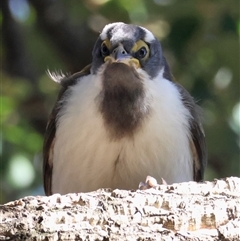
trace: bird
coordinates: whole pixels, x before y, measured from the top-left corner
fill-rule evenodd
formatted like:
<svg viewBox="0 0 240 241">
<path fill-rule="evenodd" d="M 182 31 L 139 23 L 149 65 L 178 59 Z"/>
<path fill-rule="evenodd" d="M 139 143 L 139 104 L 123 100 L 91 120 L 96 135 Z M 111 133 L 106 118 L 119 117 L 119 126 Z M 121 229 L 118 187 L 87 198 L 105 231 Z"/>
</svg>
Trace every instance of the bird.
<svg viewBox="0 0 240 241">
<path fill-rule="evenodd" d="M 202 110 L 187 90 L 175 81 L 163 52 L 161 44 L 151 31 L 138 25 L 116 22 L 107 24 L 103 29 L 97 39 L 92 52 L 92 63 L 80 71 L 71 75 L 67 75 L 49 72 L 50 77 L 61 86 L 58 98 L 48 119 L 43 148 L 43 169 L 44 189 L 47 196 L 57 193 L 63 194 L 94 191 L 101 188 L 122 189 L 129 190 L 136 189 L 139 183 L 148 175 L 155 178 L 159 182 L 162 178 L 169 184 L 192 181 L 201 182 L 204 177 L 204 172 L 207 162 L 207 151 L 204 131 L 202 125 Z"/>
</svg>

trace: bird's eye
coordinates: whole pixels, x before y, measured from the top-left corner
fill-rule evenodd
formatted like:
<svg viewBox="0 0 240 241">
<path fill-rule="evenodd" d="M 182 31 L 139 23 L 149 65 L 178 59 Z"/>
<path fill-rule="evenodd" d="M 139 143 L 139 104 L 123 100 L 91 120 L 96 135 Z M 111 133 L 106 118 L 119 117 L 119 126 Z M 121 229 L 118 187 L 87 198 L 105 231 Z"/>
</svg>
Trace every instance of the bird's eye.
<svg viewBox="0 0 240 241">
<path fill-rule="evenodd" d="M 147 54 L 148 53 L 146 47 L 141 47 L 136 53 L 136 57 L 140 59 L 143 59 Z"/>
<path fill-rule="evenodd" d="M 104 58 L 106 56 L 109 55 L 110 52 L 106 44 L 103 42 L 101 46 L 101 53 Z"/>
</svg>

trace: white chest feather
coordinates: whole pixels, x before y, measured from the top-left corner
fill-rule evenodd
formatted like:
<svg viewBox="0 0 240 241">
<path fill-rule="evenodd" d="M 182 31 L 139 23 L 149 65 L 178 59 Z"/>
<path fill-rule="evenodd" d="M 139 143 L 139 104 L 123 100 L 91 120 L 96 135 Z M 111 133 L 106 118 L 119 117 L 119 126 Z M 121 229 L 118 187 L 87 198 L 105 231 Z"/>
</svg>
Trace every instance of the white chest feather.
<svg viewBox="0 0 240 241">
<path fill-rule="evenodd" d="M 85 77 L 69 90 L 69 99 L 64 108 L 60 113 L 57 127 L 56 138 L 53 153 L 53 166 L 52 189 L 53 193 L 84 192 L 106 187 L 125 189 L 136 189 L 140 181 L 144 181 L 147 175 L 151 175 L 158 180 L 162 177 L 170 184 L 176 182 L 189 181 L 193 179 L 193 168 L 192 157 L 189 145 L 190 134 L 188 121 L 191 117 L 188 111 L 182 104 L 180 95 L 174 84 L 163 78 L 161 74 L 155 79 L 144 83 L 149 101 L 151 111 L 148 117 L 144 120 L 140 130 L 136 132 L 132 138 L 126 137 L 116 140 L 111 140 L 105 127 L 103 118 L 97 107 L 96 98 L 101 90 L 101 81 L 90 77 Z"/>
</svg>

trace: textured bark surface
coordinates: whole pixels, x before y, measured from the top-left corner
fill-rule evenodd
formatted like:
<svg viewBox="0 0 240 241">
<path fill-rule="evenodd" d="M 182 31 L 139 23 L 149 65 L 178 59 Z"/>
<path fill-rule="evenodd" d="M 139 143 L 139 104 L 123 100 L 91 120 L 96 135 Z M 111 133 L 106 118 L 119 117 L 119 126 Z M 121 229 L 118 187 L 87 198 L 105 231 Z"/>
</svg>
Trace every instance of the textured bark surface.
<svg viewBox="0 0 240 241">
<path fill-rule="evenodd" d="M 0 240 L 114 240 L 226 240 L 240 240 L 240 178 L 232 177 L 222 180 L 217 180 L 200 184 L 193 182 L 170 185 L 160 185 L 155 188 L 143 191 L 110 190 L 106 189 L 88 193 L 70 194 L 61 196 L 57 194 L 49 197 L 28 197 L 0 206 Z"/>
</svg>

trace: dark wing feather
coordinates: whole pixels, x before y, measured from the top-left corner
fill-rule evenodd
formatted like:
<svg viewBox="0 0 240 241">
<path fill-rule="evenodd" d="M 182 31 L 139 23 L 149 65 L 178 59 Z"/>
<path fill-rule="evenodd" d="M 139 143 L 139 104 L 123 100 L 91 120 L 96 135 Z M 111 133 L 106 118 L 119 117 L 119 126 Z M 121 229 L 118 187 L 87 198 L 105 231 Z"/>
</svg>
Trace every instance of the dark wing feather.
<svg viewBox="0 0 240 241">
<path fill-rule="evenodd" d="M 68 87 L 76 84 L 80 79 L 82 77 L 90 74 L 90 71 L 91 65 L 87 65 L 83 70 L 72 75 L 67 77 L 52 75 L 51 76 L 55 81 L 60 83 L 62 85 L 62 89 L 61 89 L 56 103 L 49 118 L 48 122 L 44 139 L 43 152 L 43 172 L 44 188 L 46 195 L 51 195 L 52 193 L 52 182 L 53 160 L 53 149 L 55 141 L 56 125 L 56 118 L 59 111 L 62 108 L 63 102 L 61 101 L 63 97 L 65 92 L 68 88 Z"/>
<path fill-rule="evenodd" d="M 205 140 L 205 136 L 203 128 L 201 122 L 201 109 L 195 102 L 193 98 L 181 85 L 177 84 L 176 84 L 181 94 L 184 105 L 190 112 L 192 116 L 192 118 L 190 121 L 190 128 L 192 140 L 190 140 L 190 144 L 193 155 L 193 160 L 194 166 L 193 164 L 194 181 L 202 181 L 204 177 L 204 170 L 206 166 L 207 162 L 207 150 Z"/>
</svg>

